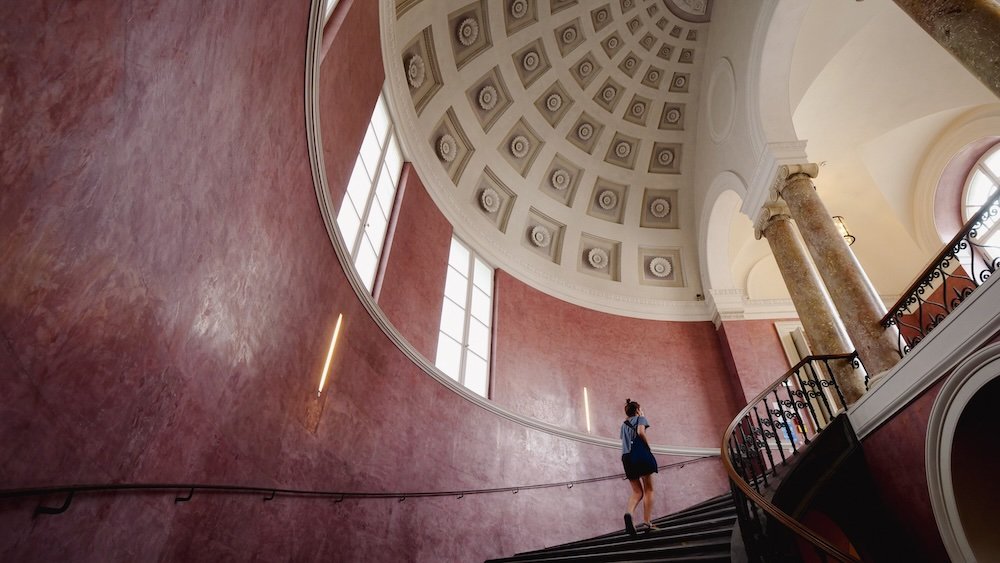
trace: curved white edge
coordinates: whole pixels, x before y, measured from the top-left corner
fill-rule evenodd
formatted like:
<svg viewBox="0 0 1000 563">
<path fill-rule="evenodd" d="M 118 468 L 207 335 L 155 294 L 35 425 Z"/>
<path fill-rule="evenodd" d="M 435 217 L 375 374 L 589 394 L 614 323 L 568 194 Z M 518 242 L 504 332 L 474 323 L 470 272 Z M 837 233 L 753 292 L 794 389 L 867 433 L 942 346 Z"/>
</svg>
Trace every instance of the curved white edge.
<svg viewBox="0 0 1000 563">
<path fill-rule="evenodd" d="M 1000 132 L 1000 104 L 993 104 L 974 108 L 958 117 L 928 150 L 917 173 L 914 201 L 913 216 L 917 240 L 922 249 L 929 253 L 936 253 L 946 241 L 942 239 L 936 227 L 935 214 L 935 195 L 943 173 L 953 157 L 967 145 L 985 137 L 997 136 Z"/>
<path fill-rule="evenodd" d="M 618 449 L 622 446 L 618 439 L 601 438 L 565 429 L 528 417 L 514 413 L 468 390 L 438 370 L 407 341 L 389 321 L 360 281 L 349 258 L 336 225 L 334 207 L 330 200 L 323 158 L 318 88 L 320 65 L 319 53 L 322 39 L 319 25 L 322 0 L 313 0 L 306 46 L 305 105 L 306 134 L 314 187 L 325 226 L 339 262 L 358 299 L 385 335 L 416 365 L 436 381 L 473 404 L 498 416 L 525 427 L 547 433 L 554 436 L 604 448 Z M 719 456 L 721 452 L 718 447 L 698 447 L 658 445 L 651 448 L 656 454 L 690 457 Z M 382 25 L 386 24 L 386 7 L 390 5 L 383 1 L 380 5 Z M 383 28 L 383 49 L 387 39 Z M 387 59 L 383 57 L 384 65 Z"/>
<path fill-rule="evenodd" d="M 955 432 L 962 414 L 972 397 L 987 383 L 1000 375 L 1000 343 L 994 343 L 976 352 L 959 365 L 940 391 L 932 406 L 926 437 L 925 460 L 927 485 L 933 512 L 940 535 L 950 558 L 954 561 L 975 561 L 976 559 L 961 522 L 954 491 L 952 469 L 952 450 Z"/>
<path fill-rule="evenodd" d="M 848 409 L 848 415 L 858 437 L 862 439 L 892 417 L 953 369 L 967 357 L 987 343 L 1000 329 L 1000 287 L 998 274 L 992 276 L 969 297 L 891 370 L 874 382 L 871 389 Z"/>
</svg>

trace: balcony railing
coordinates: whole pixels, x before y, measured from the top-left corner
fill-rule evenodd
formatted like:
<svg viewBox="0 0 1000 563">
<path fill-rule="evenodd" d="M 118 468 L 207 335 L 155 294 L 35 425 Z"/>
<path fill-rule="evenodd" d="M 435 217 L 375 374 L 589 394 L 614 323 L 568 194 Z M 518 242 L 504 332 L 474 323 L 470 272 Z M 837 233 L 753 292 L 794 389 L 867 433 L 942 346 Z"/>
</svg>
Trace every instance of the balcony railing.
<svg viewBox="0 0 1000 563">
<path fill-rule="evenodd" d="M 732 422 L 723 438 L 722 459 L 729 476 L 745 546 L 750 561 L 756 563 L 801 560 L 795 550 L 795 542 L 784 541 L 789 532 L 811 545 L 821 561 L 857 562 L 858 558 L 839 549 L 770 502 L 764 495 L 789 462 L 844 409 L 845 401 L 833 374 L 864 369 L 855 351 L 851 354 L 811 356 L 801 361 L 750 402 Z"/>
<path fill-rule="evenodd" d="M 893 327 L 898 329 L 898 351 L 901 357 L 910 351 L 995 272 L 1000 264 L 1000 233 L 995 236 L 1000 208 L 1000 192 L 998 190 L 944 248 L 883 318 L 881 322 L 886 329 Z"/>
</svg>

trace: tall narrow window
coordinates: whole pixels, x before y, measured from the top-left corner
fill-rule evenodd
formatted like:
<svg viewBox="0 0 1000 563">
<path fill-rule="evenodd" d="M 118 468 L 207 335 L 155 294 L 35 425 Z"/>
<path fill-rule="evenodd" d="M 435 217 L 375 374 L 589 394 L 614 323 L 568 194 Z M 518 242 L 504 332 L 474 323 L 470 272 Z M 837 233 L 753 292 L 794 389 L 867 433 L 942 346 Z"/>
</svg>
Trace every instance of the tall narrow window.
<svg viewBox="0 0 1000 563">
<path fill-rule="evenodd" d="M 337 222 L 347 248 L 350 252 L 356 271 L 369 292 L 372 290 L 387 230 L 403 160 L 401 152 L 384 98 L 380 95 L 375 108 L 346 192 L 337 217 Z"/>
<path fill-rule="evenodd" d="M 986 202 L 995 196 L 1000 185 L 1000 144 L 989 151 L 982 157 L 970 173 L 965 187 L 962 210 L 964 222 L 968 222 Z M 995 215 L 987 218 L 983 228 L 977 234 L 977 242 L 985 247 L 984 250 L 991 258 L 995 258 L 1000 252 L 1000 222 Z"/>
<path fill-rule="evenodd" d="M 493 277 L 493 269 L 461 242 L 452 238 L 435 364 L 440 370 L 474 392 L 484 397 L 488 396 Z"/>
</svg>

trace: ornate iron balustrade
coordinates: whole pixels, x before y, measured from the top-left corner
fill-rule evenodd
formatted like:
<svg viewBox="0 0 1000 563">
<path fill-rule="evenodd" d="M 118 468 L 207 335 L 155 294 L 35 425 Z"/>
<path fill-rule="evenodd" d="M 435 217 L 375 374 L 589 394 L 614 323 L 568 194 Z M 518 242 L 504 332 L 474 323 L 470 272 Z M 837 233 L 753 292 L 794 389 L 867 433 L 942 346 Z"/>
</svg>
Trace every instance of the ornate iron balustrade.
<svg viewBox="0 0 1000 563">
<path fill-rule="evenodd" d="M 901 357 L 907 353 L 921 341 L 996 271 L 1000 263 L 1000 235 L 994 237 L 991 245 L 988 236 L 996 226 L 1000 212 L 1000 192 L 998 190 L 944 248 L 882 319 L 881 324 L 886 329 L 893 327 L 898 329 L 898 351 Z"/>
<path fill-rule="evenodd" d="M 781 471 L 802 447 L 810 443 L 845 407 L 844 397 L 834 378 L 835 370 L 863 370 L 857 351 L 850 354 L 811 356 L 798 363 L 748 404 L 731 423 L 723 438 L 722 459 L 729 476 L 745 546 L 750 561 L 764 563 L 802 560 L 791 537 L 796 536 L 811 545 L 821 561 L 855 562 L 859 559 L 839 549 L 768 501 L 763 494 Z"/>
</svg>

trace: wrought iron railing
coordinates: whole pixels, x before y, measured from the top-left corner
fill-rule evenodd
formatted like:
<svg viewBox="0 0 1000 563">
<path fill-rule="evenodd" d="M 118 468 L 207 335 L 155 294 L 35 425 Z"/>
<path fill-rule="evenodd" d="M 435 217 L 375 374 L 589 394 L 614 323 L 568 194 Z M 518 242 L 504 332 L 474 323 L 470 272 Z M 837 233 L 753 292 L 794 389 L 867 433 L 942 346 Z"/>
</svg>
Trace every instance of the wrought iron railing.
<svg viewBox="0 0 1000 563">
<path fill-rule="evenodd" d="M 770 502 L 765 496 L 783 468 L 845 408 L 845 401 L 833 374 L 864 369 L 856 351 L 850 354 L 810 356 L 797 364 L 747 405 L 732 422 L 723 437 L 722 459 L 729 476 L 747 554 L 752 563 L 771 563 L 802 560 L 793 537 L 799 538 L 813 547 L 821 561 L 856 562 L 860 559 L 839 549 Z"/>
<path fill-rule="evenodd" d="M 894 327 L 898 330 L 898 351 L 902 357 L 921 341 L 1000 267 L 1000 235 L 990 237 L 995 231 L 1000 213 L 1000 191 L 997 191 L 943 249 L 883 318 L 881 322 L 886 329 Z"/>
<path fill-rule="evenodd" d="M 43 499 L 34 510 L 34 515 L 55 515 L 67 512 L 76 496 L 91 495 L 133 493 L 173 495 L 175 504 L 191 501 L 196 492 L 204 494 L 223 494 L 255 496 L 266 502 L 279 497 L 325 499 L 338 503 L 348 500 L 395 499 L 401 502 L 411 498 L 446 497 L 461 499 L 467 496 L 487 494 L 506 493 L 516 494 L 522 491 L 553 488 L 571 489 L 576 485 L 626 479 L 624 473 L 568 481 L 495 488 L 443 491 L 415 492 L 356 492 L 259 486 L 248 486 L 201 483 L 133 483 L 77 484 L 0 490 L 0 500 L 9 500 L 29 498 Z M 677 467 L 709 459 L 715 459 L 715 454 L 657 466 L 659 470 Z M 59 498 L 63 499 L 61 505 L 55 506 L 44 503 L 45 499 Z"/>
</svg>

